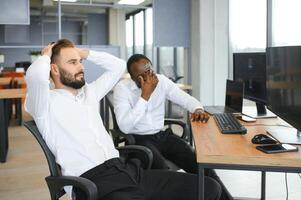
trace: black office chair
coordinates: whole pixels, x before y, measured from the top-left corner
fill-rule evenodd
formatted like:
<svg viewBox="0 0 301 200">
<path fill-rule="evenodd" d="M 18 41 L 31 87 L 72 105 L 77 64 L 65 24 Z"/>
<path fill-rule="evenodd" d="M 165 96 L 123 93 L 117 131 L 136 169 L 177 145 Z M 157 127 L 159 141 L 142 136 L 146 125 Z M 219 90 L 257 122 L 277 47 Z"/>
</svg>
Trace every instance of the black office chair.
<svg viewBox="0 0 301 200">
<path fill-rule="evenodd" d="M 45 178 L 50 192 L 51 200 L 57 200 L 65 194 L 64 186 L 73 186 L 78 188 L 84 191 L 87 196 L 87 200 L 96 200 L 98 192 L 95 184 L 91 181 L 87 179 L 82 177 L 68 176 L 62 176 L 60 166 L 56 163 L 54 155 L 52 153 L 43 139 L 34 121 L 24 122 L 24 126 L 32 133 L 39 143 L 45 155 L 47 160 L 50 173 L 50 176 Z M 142 146 L 132 145 L 130 146 L 122 147 L 118 147 L 120 155 L 126 159 L 137 158 L 141 160 L 142 166 L 143 168 L 148 169 L 151 167 L 152 161 L 152 152 L 147 148 Z M 75 200 L 76 198 L 73 192 L 72 199 Z"/>
</svg>

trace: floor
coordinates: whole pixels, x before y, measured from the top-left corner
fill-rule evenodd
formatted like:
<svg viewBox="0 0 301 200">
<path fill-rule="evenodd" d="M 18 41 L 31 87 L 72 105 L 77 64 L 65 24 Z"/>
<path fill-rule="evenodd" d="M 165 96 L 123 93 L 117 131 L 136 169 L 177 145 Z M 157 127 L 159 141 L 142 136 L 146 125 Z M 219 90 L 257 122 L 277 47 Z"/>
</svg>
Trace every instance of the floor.
<svg viewBox="0 0 301 200">
<path fill-rule="evenodd" d="M 9 145 L 10 145 L 7 162 L 3 164 L 0 162 L 0 200 L 46 200 L 50 199 L 48 190 L 46 185 L 44 179 L 48 174 L 48 167 L 43 154 L 39 146 L 31 134 L 23 127 L 16 126 L 13 121 L 9 129 Z M 260 194 L 260 173 L 256 172 L 242 171 L 233 171 L 219 170 L 218 173 L 231 193 L 235 196 L 253 198 L 258 198 Z M 286 200 L 285 177 L 283 173 L 267 173 L 267 200 Z M 288 174 L 289 200 L 301 200 L 301 179 L 298 174 Z M 24 114 L 24 119 L 25 121 L 30 119 L 29 115 Z M 64 200 L 69 199 L 66 197 L 60 198 Z"/>
</svg>

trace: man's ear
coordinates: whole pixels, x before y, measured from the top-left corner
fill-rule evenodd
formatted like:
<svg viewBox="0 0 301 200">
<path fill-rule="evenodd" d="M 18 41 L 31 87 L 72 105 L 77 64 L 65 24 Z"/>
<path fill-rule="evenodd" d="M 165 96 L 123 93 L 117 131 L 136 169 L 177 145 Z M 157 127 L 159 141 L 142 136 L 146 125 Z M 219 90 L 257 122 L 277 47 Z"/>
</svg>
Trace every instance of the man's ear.
<svg viewBox="0 0 301 200">
<path fill-rule="evenodd" d="M 58 76 L 59 74 L 59 69 L 57 64 L 52 64 L 50 65 L 51 69 L 51 72 L 52 76 Z"/>
</svg>

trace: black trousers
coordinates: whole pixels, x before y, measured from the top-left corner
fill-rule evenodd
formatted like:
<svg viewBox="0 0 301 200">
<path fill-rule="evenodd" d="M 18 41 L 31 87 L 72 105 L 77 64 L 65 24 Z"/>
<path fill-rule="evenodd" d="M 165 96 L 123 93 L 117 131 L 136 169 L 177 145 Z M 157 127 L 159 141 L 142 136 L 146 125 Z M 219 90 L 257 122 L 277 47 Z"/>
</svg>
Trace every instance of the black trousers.
<svg viewBox="0 0 301 200">
<path fill-rule="evenodd" d="M 94 182 L 98 188 L 99 194 L 99 200 L 157 200 L 161 199 L 166 200 L 197 200 L 197 176 L 193 174 L 183 173 L 164 170 L 145 170 L 140 167 L 140 161 L 136 159 L 133 159 L 126 162 L 119 158 L 113 158 L 81 175 L 81 177 L 84 177 Z M 220 185 L 214 180 L 208 177 L 205 177 L 205 200 L 216 200 L 220 198 L 221 190 Z M 74 190 L 77 200 L 83 200 L 87 199 L 82 191 L 75 188 Z"/>
<path fill-rule="evenodd" d="M 159 133 L 152 135 L 134 135 L 135 139 L 137 145 L 147 146 L 153 153 L 153 160 L 152 169 L 169 169 L 168 164 L 167 166 L 166 159 L 167 159 L 176 164 L 180 168 L 187 172 L 197 174 L 197 166 L 195 153 L 193 148 L 185 141 L 181 138 L 173 134 L 169 134 L 170 128 L 165 131 L 160 131 Z"/>
<path fill-rule="evenodd" d="M 176 164 L 179 168 L 183 169 L 187 172 L 195 174 L 199 173 L 198 172 L 198 168 L 194 149 L 185 141 L 181 138 L 173 134 L 170 129 L 166 129 L 166 131 L 160 131 L 159 133 L 152 135 L 134 135 L 137 145 L 147 146 L 153 153 L 153 160 L 152 169 L 169 169 L 166 160 L 167 159 Z M 222 189 L 222 193 L 221 198 L 223 200 L 233 200 L 231 195 L 226 188 L 214 170 L 210 169 L 205 169 L 205 175 L 210 177 L 217 181 L 221 185 Z"/>
</svg>

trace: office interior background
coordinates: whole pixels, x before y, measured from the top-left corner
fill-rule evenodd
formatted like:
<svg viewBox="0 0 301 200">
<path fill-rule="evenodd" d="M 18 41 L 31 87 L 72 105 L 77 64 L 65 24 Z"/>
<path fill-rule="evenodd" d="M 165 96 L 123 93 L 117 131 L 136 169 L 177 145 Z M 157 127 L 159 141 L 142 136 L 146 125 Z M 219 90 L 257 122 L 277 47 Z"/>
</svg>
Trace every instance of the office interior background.
<svg viewBox="0 0 301 200">
<path fill-rule="evenodd" d="M 118 0 L 63 0 L 59 1 L 51 0 L 0 0 L 0 70 L 15 69 L 18 63 L 30 63 L 34 61 L 42 47 L 61 38 L 68 38 L 80 47 L 109 52 L 125 60 L 135 53 L 144 54 L 151 59 L 155 71 L 174 79 L 181 78 L 176 82 L 192 86 L 191 94 L 198 99 L 205 105 L 224 105 L 225 98 L 226 79 L 233 79 L 233 53 L 250 52 L 265 52 L 267 47 L 284 46 L 296 46 L 301 45 L 301 28 L 299 24 L 301 17 L 301 1 L 297 0 L 146 0 L 136 5 L 120 4 Z M 0 199 L 50 199 L 44 179 L 48 172 L 47 165 L 39 148 L 27 132 L 24 127 L 12 125 L 9 130 L 11 146 L 8 155 L 8 162 L 0 165 Z M 260 182 L 260 173 L 255 172 L 219 170 L 219 174 L 233 195 L 254 198 L 259 197 Z M 267 199 L 274 200 L 281 200 L 286 198 L 285 174 L 281 173 L 267 173 Z M 288 174 L 289 200 L 301 200 L 301 177 L 297 174 Z M 85 62 L 86 80 L 91 82 L 103 72 L 94 67 L 92 63 Z M 251 101 L 245 101 L 249 106 L 255 103 Z M 38 163 L 32 164 L 32 160 L 38 159 Z M 21 158 L 26 154 L 25 160 Z M 14 160 L 14 154 L 18 159 Z M 29 117 L 25 115 L 24 120 Z"/>
</svg>

